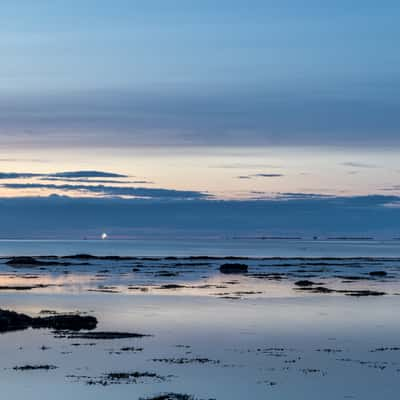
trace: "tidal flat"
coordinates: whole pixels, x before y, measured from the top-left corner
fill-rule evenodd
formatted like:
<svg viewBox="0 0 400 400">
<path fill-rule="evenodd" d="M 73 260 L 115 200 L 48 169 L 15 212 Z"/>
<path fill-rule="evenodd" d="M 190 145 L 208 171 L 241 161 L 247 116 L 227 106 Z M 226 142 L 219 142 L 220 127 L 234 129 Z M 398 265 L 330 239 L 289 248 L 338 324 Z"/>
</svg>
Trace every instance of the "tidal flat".
<svg viewBox="0 0 400 400">
<path fill-rule="evenodd" d="M 64 256 L 8 256 L 0 259 L 0 309 L 25 314 L 37 321 L 57 316 L 76 315 L 96 318 L 97 325 L 88 329 L 30 326 L 0 333 L 0 380 L 4 397 L 15 399 L 227 399 L 355 399 L 396 398 L 400 387 L 400 321 L 397 315 L 400 299 L 400 258 L 375 256 L 359 257 L 306 257 L 130 256 L 76 254 Z"/>
</svg>

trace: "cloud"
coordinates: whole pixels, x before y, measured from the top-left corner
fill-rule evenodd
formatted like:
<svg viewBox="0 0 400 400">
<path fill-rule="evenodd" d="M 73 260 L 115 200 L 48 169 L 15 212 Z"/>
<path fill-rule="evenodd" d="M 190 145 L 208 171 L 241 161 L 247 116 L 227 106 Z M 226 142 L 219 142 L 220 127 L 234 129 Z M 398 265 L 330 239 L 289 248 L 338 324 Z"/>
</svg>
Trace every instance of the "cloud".
<svg viewBox="0 0 400 400">
<path fill-rule="evenodd" d="M 21 145 L 22 140 L 27 148 L 36 146 L 89 147 L 119 147 L 147 145 L 158 146 L 190 145 L 197 146 L 227 146 L 298 146 L 314 145 L 369 146 L 398 145 L 400 123 L 398 117 L 399 97 L 389 98 L 383 102 L 372 89 L 370 96 L 361 98 L 356 89 L 347 96 L 338 96 L 323 90 L 318 94 L 310 95 L 309 91 L 289 89 L 285 92 L 263 88 L 256 90 L 245 87 L 219 91 L 205 94 L 200 91 L 173 90 L 156 92 L 151 90 L 142 92 L 134 91 L 98 91 L 59 95 L 43 94 L 22 99 L 0 98 L 0 144 Z M 29 125 L 29 131 L 23 131 Z"/>
<path fill-rule="evenodd" d="M 390 187 L 386 187 L 381 190 L 385 191 L 400 191 L 400 185 L 394 185 Z"/>
<path fill-rule="evenodd" d="M 266 200 L 279 202 L 284 201 L 291 201 L 314 200 L 320 200 L 340 198 L 335 195 L 331 195 L 316 193 L 289 192 L 281 192 L 273 193 L 269 192 L 257 191 L 254 190 L 249 192 L 250 195 L 252 195 L 251 200 L 262 201 Z"/>
<path fill-rule="evenodd" d="M 40 177 L 53 178 L 64 178 L 68 179 L 79 178 L 128 178 L 128 176 L 126 175 L 109 172 L 100 171 L 92 170 L 83 170 L 81 171 L 70 171 L 50 173 L 42 173 L 20 172 L 0 172 L 0 179 L 24 179 Z"/>
<path fill-rule="evenodd" d="M 171 199 L 179 200 L 200 199 L 211 197 L 210 195 L 202 192 L 194 191 L 175 190 L 171 189 L 155 188 L 129 187 L 124 187 L 101 185 L 79 185 L 65 184 L 61 185 L 36 183 L 5 183 L 0 186 L 5 188 L 21 190 L 34 189 L 43 189 L 60 191 L 65 192 L 81 192 L 87 194 L 87 193 L 107 197 L 134 197 L 150 199 L 162 199 L 166 200 Z"/>
<path fill-rule="evenodd" d="M 222 164 L 212 165 L 208 168 L 234 169 L 266 169 L 281 168 L 280 166 L 268 164 L 258 163 L 233 163 L 231 164 Z"/>
<path fill-rule="evenodd" d="M 84 178 L 61 178 L 49 176 L 45 176 L 39 179 L 42 181 L 47 181 L 70 182 L 88 183 L 115 184 L 153 184 L 155 183 L 150 181 L 144 180 L 128 180 L 130 181 L 124 180 L 106 179 Z"/>
<path fill-rule="evenodd" d="M 9 179 L 25 179 L 29 178 L 42 176 L 42 174 L 28 173 L 8 172 L 0 172 L 0 179 L 6 180 Z"/>
<path fill-rule="evenodd" d="M 336 196 L 323 194 L 315 193 L 311 193 L 291 192 L 281 192 L 277 193 L 277 198 L 281 200 L 302 200 L 329 199 L 336 198 Z"/>
<path fill-rule="evenodd" d="M 126 178 L 129 176 L 120 174 L 108 172 L 92 170 L 85 170 L 83 171 L 76 171 L 58 172 L 53 174 L 49 174 L 46 176 L 52 177 L 75 178 Z"/>
<path fill-rule="evenodd" d="M 285 176 L 283 174 L 275 173 L 256 173 L 258 174 L 243 175 L 236 177 L 239 179 L 244 179 L 261 178 L 274 178 L 281 177 Z"/>
<path fill-rule="evenodd" d="M 340 164 L 347 167 L 364 168 L 379 168 L 377 165 L 373 164 L 358 162 L 344 162 Z"/>
<path fill-rule="evenodd" d="M 277 177 L 282 177 L 285 175 L 281 174 L 273 174 L 261 173 L 257 173 L 259 174 L 255 174 L 251 176 L 258 177 L 270 178 Z"/>
<path fill-rule="evenodd" d="M 39 163 L 46 163 L 49 161 L 42 159 L 38 159 L 20 158 L 0 158 L 0 162 L 8 162 L 6 163 L 14 162 L 12 163 L 20 162 Z"/>
</svg>

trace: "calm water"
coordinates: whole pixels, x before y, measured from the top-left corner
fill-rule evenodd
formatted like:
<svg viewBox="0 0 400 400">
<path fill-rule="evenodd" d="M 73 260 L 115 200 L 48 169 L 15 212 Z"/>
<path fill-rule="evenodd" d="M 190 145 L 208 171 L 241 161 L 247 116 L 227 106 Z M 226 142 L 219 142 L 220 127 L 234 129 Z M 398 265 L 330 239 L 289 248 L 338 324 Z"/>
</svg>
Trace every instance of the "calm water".
<svg viewBox="0 0 400 400">
<path fill-rule="evenodd" d="M 58 264 L 41 267 L 14 267 L 6 264 L 7 259 L 0 260 L 0 307 L 38 316 L 41 310 L 53 310 L 61 313 L 79 311 L 96 316 L 99 321 L 98 330 L 137 332 L 153 335 L 142 339 L 102 340 L 79 340 L 56 336 L 49 330 L 30 330 L 0 334 L 0 381 L 3 398 L 19 400 L 115 399 L 138 400 L 166 392 L 189 393 L 199 399 L 238 400 L 290 399 L 317 400 L 397 398 L 400 387 L 400 320 L 396 317 L 400 303 L 400 243 L 367 241 L 217 240 L 187 241 L 147 240 L 107 241 L 0 241 L 0 255 L 70 254 L 89 253 L 97 255 L 222 255 L 300 257 L 372 257 L 368 259 L 336 260 L 292 259 L 246 260 L 250 273 L 243 275 L 223 275 L 218 269 L 223 260 L 154 259 L 150 260 L 91 260 L 88 264 L 72 258 L 69 265 Z M 91 385 L 87 382 L 100 380 L 108 373 L 127 373 L 136 371 L 158 373 L 166 380 L 144 379 L 134 384 Z M 309 279 L 331 289 L 384 291 L 384 296 L 356 297 L 348 296 L 339 291 L 329 294 L 299 291 L 295 281 Z M 14 366 L 52 364 L 58 369 L 47 371 L 15 371 Z M 160 359 L 174 360 L 208 358 L 208 363 L 159 362 Z M 374 278 L 369 273 L 377 270 L 387 272 L 386 276 Z M 141 348 L 136 352 L 120 352 L 125 347 Z M 165 284 L 176 284 L 178 288 L 166 291 Z M 11 289 L 22 285 L 33 288 L 20 290 Z"/>
<path fill-rule="evenodd" d="M 95 255 L 153 256 L 183 256 L 196 255 L 225 256 L 229 255 L 238 256 L 263 257 L 400 257 L 400 241 L 347 241 L 278 240 L 224 239 L 147 239 L 145 240 L 56 240 L 52 241 L 46 240 L 0 240 L 0 256 L 23 255 L 65 255 L 81 253 L 87 253 Z"/>
</svg>

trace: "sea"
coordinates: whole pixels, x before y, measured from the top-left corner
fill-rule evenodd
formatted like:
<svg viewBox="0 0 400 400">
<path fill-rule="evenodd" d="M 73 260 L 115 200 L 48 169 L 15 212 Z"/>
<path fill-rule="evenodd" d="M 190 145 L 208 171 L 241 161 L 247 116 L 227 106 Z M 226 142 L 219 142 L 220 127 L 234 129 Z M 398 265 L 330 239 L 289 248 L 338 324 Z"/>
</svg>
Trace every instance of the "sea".
<svg viewBox="0 0 400 400">
<path fill-rule="evenodd" d="M 99 256 L 109 255 L 128 256 L 208 256 L 269 257 L 382 257 L 393 258 L 400 257 L 400 240 L 313 240 L 281 239 L 251 239 L 215 238 L 185 239 L 179 238 L 151 239 L 144 239 L 116 240 L 111 239 L 103 240 L 0 240 L 0 257 L 30 255 L 34 256 L 47 255 L 63 256 L 84 253 Z"/>
</svg>

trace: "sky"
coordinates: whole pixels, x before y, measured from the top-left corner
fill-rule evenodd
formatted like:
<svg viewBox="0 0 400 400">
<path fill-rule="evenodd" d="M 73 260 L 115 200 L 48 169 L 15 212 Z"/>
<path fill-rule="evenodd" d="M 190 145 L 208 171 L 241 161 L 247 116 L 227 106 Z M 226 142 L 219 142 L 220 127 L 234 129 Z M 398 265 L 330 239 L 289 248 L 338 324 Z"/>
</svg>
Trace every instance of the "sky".
<svg viewBox="0 0 400 400">
<path fill-rule="evenodd" d="M 376 208 L 397 203 L 393 196 L 400 196 L 400 168 L 397 155 L 400 142 L 400 54 L 398 50 L 400 4 L 396 1 L 336 1 L 329 4 L 314 0 L 191 1 L 181 0 L 68 0 L 2 0 L 0 19 L 0 198 L 11 200 L 24 196 L 24 201 L 33 201 L 39 197 L 57 201 L 56 195 L 73 199 L 125 200 L 134 207 L 140 201 L 203 204 L 240 201 L 252 209 L 254 202 L 289 201 L 294 211 L 301 209 L 300 201 L 324 201 L 331 205 L 331 198 L 370 199 Z M 397 216 L 396 206 L 390 211 Z"/>
</svg>

